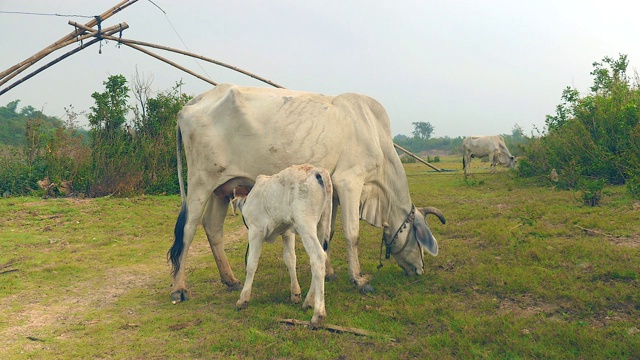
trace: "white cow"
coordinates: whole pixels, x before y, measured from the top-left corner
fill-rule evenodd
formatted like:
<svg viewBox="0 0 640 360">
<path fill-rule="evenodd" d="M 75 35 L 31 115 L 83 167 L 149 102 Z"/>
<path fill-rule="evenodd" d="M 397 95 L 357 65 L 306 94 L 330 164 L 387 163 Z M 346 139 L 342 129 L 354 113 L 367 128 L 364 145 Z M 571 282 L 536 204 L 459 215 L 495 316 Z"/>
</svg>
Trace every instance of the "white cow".
<svg viewBox="0 0 640 360">
<path fill-rule="evenodd" d="M 228 84 L 221 84 L 191 100 L 179 113 L 177 129 L 178 170 L 182 200 L 182 208 L 175 227 L 175 240 L 168 253 L 173 269 L 172 301 L 177 302 L 187 299 L 185 274 L 187 254 L 198 224 L 202 222 L 223 283 L 233 290 L 242 286 L 234 276 L 224 251 L 223 226 L 233 189 L 239 185 L 252 186 L 259 174 L 274 174 L 292 165 L 306 163 L 327 169 L 331 175 L 334 190 L 332 231 L 335 225 L 336 208 L 340 203 L 350 278 L 358 290 L 373 291 L 361 272 L 358 258 L 359 218 L 382 229 L 388 255 L 392 255 L 408 275 L 424 273 L 423 247 L 431 255 L 438 255 L 438 245 L 425 220 L 427 213 L 435 214 L 444 222 L 443 214 L 435 208 L 417 208 L 411 202 L 406 174 L 393 145 L 388 117 L 383 107 L 372 98 L 357 94 L 331 96 L 276 88 L 245 87 Z M 185 196 L 182 174 L 181 147 L 183 142 L 188 168 L 188 195 Z M 326 276 L 333 276 L 333 270 L 327 255 Z"/>
<path fill-rule="evenodd" d="M 511 155 L 505 143 L 504 138 L 500 135 L 496 135 L 494 136 L 472 136 L 466 137 L 463 141 L 463 167 L 465 176 L 469 173 L 471 173 L 471 159 L 474 158 L 489 157 L 490 167 L 490 172 L 497 172 L 497 163 L 505 164 L 512 169 L 515 168 L 515 157 Z"/>
<path fill-rule="evenodd" d="M 330 176 L 327 170 L 306 164 L 292 166 L 272 176 L 259 175 L 248 196 L 237 195 L 238 204 L 249 233 L 249 245 L 246 266 L 246 280 L 236 307 L 240 309 L 246 308 L 251 296 L 252 285 L 264 241 L 271 243 L 281 234 L 284 241 L 284 250 L 283 257 L 289 271 L 291 282 L 291 299 L 295 304 L 300 301 L 301 295 L 296 273 L 295 237 L 292 230 L 299 234 L 310 259 L 312 278 L 310 289 L 302 306 L 306 309 L 313 306 L 314 312 L 311 322 L 312 327 L 320 326 L 326 314 L 324 298 L 324 280 L 326 255 L 324 249 L 327 249 L 331 230 L 331 219 L 333 190 Z"/>
</svg>

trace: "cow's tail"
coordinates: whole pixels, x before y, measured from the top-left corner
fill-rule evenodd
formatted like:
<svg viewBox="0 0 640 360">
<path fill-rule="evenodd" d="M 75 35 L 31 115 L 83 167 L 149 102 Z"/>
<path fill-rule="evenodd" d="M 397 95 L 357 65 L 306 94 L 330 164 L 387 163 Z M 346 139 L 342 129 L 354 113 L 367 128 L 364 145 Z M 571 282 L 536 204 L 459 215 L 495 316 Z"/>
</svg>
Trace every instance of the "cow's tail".
<svg viewBox="0 0 640 360">
<path fill-rule="evenodd" d="M 322 233 L 325 237 L 323 239 L 319 239 L 322 244 L 324 250 L 327 251 L 329 246 L 329 243 L 331 235 L 331 229 L 332 209 L 333 188 L 330 176 L 326 170 L 316 172 L 316 178 L 319 184 L 323 187 L 325 196 L 324 203 L 324 210 L 322 213 L 319 226 L 321 227 Z"/>
<path fill-rule="evenodd" d="M 186 222 L 187 216 L 186 196 L 182 172 L 182 137 L 180 128 L 178 124 L 176 132 L 177 167 L 179 184 L 182 202 L 181 210 L 174 229 L 174 242 L 167 254 L 168 259 L 172 262 L 172 275 L 176 275 L 180 266 L 180 257 L 183 251 L 184 245 L 184 227 Z"/>
</svg>

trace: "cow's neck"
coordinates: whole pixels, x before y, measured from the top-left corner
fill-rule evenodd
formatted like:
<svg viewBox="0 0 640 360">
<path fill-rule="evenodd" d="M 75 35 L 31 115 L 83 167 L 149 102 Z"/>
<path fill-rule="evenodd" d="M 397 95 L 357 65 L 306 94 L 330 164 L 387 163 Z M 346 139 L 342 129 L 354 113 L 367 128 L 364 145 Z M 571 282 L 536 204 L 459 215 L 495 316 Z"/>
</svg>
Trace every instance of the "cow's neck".
<svg viewBox="0 0 640 360">
<path fill-rule="evenodd" d="M 412 203 L 409 194 L 408 183 L 404 169 L 398 160 L 398 165 L 390 164 L 386 164 L 385 173 L 377 178 L 390 181 L 381 181 L 365 184 L 361 198 L 361 218 L 370 224 L 377 227 L 387 226 L 392 228 L 400 225 L 411 211 Z"/>
</svg>

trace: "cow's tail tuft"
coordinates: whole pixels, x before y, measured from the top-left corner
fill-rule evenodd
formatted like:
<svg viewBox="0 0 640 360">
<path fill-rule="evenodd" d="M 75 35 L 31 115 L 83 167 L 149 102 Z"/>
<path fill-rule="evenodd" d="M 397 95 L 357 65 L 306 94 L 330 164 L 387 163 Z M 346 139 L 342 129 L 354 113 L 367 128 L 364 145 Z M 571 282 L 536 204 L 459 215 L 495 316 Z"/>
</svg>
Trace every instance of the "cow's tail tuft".
<svg viewBox="0 0 640 360">
<path fill-rule="evenodd" d="M 172 275 L 175 276 L 180 268 L 180 258 L 182 254 L 184 247 L 184 229 L 187 217 L 187 207 L 185 202 L 183 202 L 181 211 L 177 220 L 174 231 L 175 238 L 172 246 L 169 250 L 167 254 L 168 260 L 171 261 L 172 267 Z"/>
<path fill-rule="evenodd" d="M 466 165 L 465 162 L 465 156 L 463 155 L 462 159 L 463 169 L 464 169 Z"/>
</svg>

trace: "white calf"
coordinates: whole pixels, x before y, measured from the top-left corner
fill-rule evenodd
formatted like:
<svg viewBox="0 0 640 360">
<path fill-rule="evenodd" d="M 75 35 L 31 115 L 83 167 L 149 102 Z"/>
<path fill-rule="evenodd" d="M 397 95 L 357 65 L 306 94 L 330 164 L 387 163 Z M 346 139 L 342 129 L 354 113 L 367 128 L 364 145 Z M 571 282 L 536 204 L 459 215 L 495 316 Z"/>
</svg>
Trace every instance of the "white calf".
<svg viewBox="0 0 640 360">
<path fill-rule="evenodd" d="M 272 176 L 260 175 L 246 198 L 238 196 L 238 204 L 248 228 L 249 240 L 245 283 L 239 299 L 236 304 L 237 309 L 246 308 L 250 299 L 253 279 L 257 268 L 262 246 L 264 241 L 271 243 L 281 234 L 284 242 L 284 260 L 289 270 L 291 281 L 291 298 L 294 303 L 300 302 L 301 297 L 295 266 L 296 261 L 294 245 L 295 236 L 292 230 L 299 234 L 310 259 L 312 278 L 310 289 L 302 306 L 305 308 L 314 307 L 314 313 L 310 323 L 314 328 L 321 325 L 326 315 L 324 296 L 324 284 L 326 252 L 330 235 L 333 190 L 329 172 L 324 169 L 305 164 L 292 166 Z"/>
</svg>

